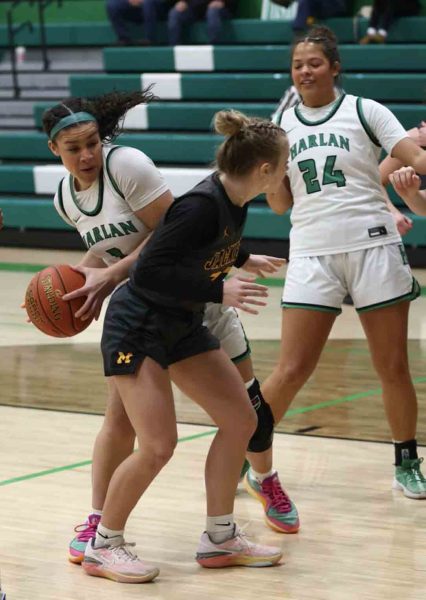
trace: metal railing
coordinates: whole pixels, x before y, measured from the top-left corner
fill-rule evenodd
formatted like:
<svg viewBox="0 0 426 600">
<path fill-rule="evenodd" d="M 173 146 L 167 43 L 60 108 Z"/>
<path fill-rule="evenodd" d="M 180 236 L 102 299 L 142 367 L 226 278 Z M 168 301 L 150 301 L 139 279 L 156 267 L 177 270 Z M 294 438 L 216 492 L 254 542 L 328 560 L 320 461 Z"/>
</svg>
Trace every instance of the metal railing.
<svg viewBox="0 0 426 600">
<path fill-rule="evenodd" d="M 12 82 L 14 94 L 14 98 L 20 98 L 20 90 L 18 76 L 15 39 L 17 34 L 27 27 L 32 32 L 34 29 L 34 24 L 30 19 L 16 25 L 14 23 L 14 12 L 17 7 L 25 2 L 32 6 L 37 3 L 38 22 L 41 52 L 42 56 L 43 70 L 48 71 L 50 63 L 47 50 L 45 18 L 44 13 L 47 7 L 55 1 L 59 8 L 62 4 L 62 0 L 13 0 L 11 5 L 6 14 L 8 35 L 8 44 L 10 52 Z"/>
</svg>

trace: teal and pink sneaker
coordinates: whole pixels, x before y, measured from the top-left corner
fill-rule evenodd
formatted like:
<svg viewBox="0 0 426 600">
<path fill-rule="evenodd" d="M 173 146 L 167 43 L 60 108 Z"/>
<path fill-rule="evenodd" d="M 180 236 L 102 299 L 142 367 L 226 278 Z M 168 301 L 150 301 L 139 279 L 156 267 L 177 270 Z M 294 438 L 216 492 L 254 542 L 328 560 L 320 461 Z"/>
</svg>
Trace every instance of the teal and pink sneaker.
<svg viewBox="0 0 426 600">
<path fill-rule="evenodd" d="M 80 564 L 83 560 L 86 547 L 89 541 L 96 536 L 97 527 L 102 516 L 95 514 L 90 514 L 87 519 L 87 521 L 83 524 L 76 526 L 74 530 L 77 534 L 69 544 L 69 560 L 73 563 Z"/>
<path fill-rule="evenodd" d="M 245 475 L 244 484 L 247 492 L 262 503 L 264 508 L 266 523 L 274 530 L 281 533 L 295 533 L 299 530 L 300 524 L 298 514 L 296 507 L 282 487 L 277 472 L 267 478 L 261 483 L 253 476 L 250 469 Z"/>
</svg>

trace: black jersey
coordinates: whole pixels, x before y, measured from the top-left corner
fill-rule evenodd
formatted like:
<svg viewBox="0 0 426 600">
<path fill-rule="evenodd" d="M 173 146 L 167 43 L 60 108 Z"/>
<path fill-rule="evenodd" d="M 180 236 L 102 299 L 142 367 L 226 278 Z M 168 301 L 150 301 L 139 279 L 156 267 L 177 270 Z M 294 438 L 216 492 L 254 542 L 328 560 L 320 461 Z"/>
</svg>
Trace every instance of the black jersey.
<svg viewBox="0 0 426 600">
<path fill-rule="evenodd" d="M 247 205 L 240 207 L 233 204 L 229 199 L 216 171 L 188 192 L 176 200 L 170 207 L 132 268 L 129 285 L 132 290 L 146 302 L 159 306 L 172 307 L 190 310 L 198 310 L 207 302 L 222 303 L 223 291 L 223 280 L 233 266 L 241 266 L 250 255 L 240 247 L 241 239 L 247 213 Z"/>
</svg>

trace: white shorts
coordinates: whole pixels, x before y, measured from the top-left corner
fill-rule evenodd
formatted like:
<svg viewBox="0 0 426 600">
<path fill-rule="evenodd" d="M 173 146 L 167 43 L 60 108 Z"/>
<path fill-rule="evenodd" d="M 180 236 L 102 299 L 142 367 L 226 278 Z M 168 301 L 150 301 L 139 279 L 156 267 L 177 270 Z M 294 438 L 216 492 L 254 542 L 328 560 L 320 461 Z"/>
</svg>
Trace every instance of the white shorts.
<svg viewBox="0 0 426 600">
<path fill-rule="evenodd" d="M 295 257 L 289 261 L 282 299 L 282 306 L 286 308 L 296 307 L 329 312 L 340 313 L 343 299 L 349 293 L 358 312 L 371 310 L 406 300 L 413 300 L 420 295 L 420 286 L 413 276 L 402 244 L 389 244 L 345 253 L 313 257 Z"/>
<path fill-rule="evenodd" d="M 212 303 L 207 303 L 205 311 L 203 324 L 207 327 L 212 334 L 218 338 L 224 351 L 228 354 L 229 358 L 235 362 L 239 362 L 249 356 L 251 352 L 249 344 L 237 312 L 234 308 Z"/>
</svg>

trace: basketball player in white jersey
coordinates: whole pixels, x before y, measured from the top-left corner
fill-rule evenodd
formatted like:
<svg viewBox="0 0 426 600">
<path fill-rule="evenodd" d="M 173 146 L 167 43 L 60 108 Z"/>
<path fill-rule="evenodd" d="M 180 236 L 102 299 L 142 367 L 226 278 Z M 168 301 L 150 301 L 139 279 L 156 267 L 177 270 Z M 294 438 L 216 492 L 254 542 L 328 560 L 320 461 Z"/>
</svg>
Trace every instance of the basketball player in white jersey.
<svg viewBox="0 0 426 600">
<path fill-rule="evenodd" d="M 279 363 L 262 387 L 265 398 L 272 407 L 276 423 L 282 418 L 293 399 L 315 368 L 345 295 L 350 293 L 367 337 L 373 363 L 382 384 L 384 405 L 395 447 L 395 471 L 394 486 L 410 498 L 426 498 L 426 481 L 420 469 L 416 440 L 417 401 L 409 370 L 407 354 L 407 324 L 410 301 L 419 296 L 419 286 L 413 277 L 393 218 L 386 206 L 381 187 L 378 164 L 381 148 L 422 174 L 426 174 L 426 153 L 416 145 L 390 111 L 375 101 L 335 92 L 340 70 L 340 59 L 335 35 L 327 27 L 315 27 L 294 45 L 291 65 L 293 81 L 303 101 L 283 114 L 281 125 L 288 135 L 290 146 L 289 170 L 279 193 L 267 196 L 271 207 L 281 214 L 291 206 L 290 260 L 282 300 L 282 345 Z"/>
<path fill-rule="evenodd" d="M 122 116 L 132 105 L 151 100 L 149 92 L 114 93 L 90 100 L 71 99 L 50 109 L 44 114 L 43 127 L 49 138 L 49 147 L 54 154 L 60 157 L 69 174 L 60 183 L 54 202 L 57 211 L 65 221 L 78 230 L 88 250 L 78 267 L 87 277 L 86 284 L 79 292 L 70 294 L 66 298 L 88 294 L 88 299 L 77 315 L 99 316 L 103 299 L 124 279 L 152 230 L 157 226 L 173 199 L 161 174 L 150 159 L 142 152 L 133 148 L 107 145 L 101 142 L 112 140 L 118 133 Z M 94 445 L 92 479 L 93 483 L 92 496 L 93 509 L 85 524 L 79 527 L 78 534 L 71 542 L 69 556 L 72 562 L 78 563 L 82 561 L 86 544 L 95 535 L 110 478 L 118 465 L 133 451 L 135 436 L 115 386 L 109 381 L 109 393 L 104 422 Z M 263 474 L 263 462 L 257 459 L 272 443 L 273 421 L 271 411 L 262 398 L 258 382 L 254 375 L 248 343 L 235 309 L 217 304 L 209 304 L 206 309 L 205 323 L 236 365 L 243 379 L 262 426 L 250 442 L 248 455 L 256 472 Z M 298 531 L 299 521 L 296 508 L 281 487 L 276 473 L 271 471 L 264 476 L 273 476 L 273 485 L 269 491 L 270 501 L 265 507 L 267 522 L 275 529 L 286 533 Z M 244 269 L 259 275 L 273 272 L 284 262 L 277 258 L 247 254 Z"/>
</svg>

